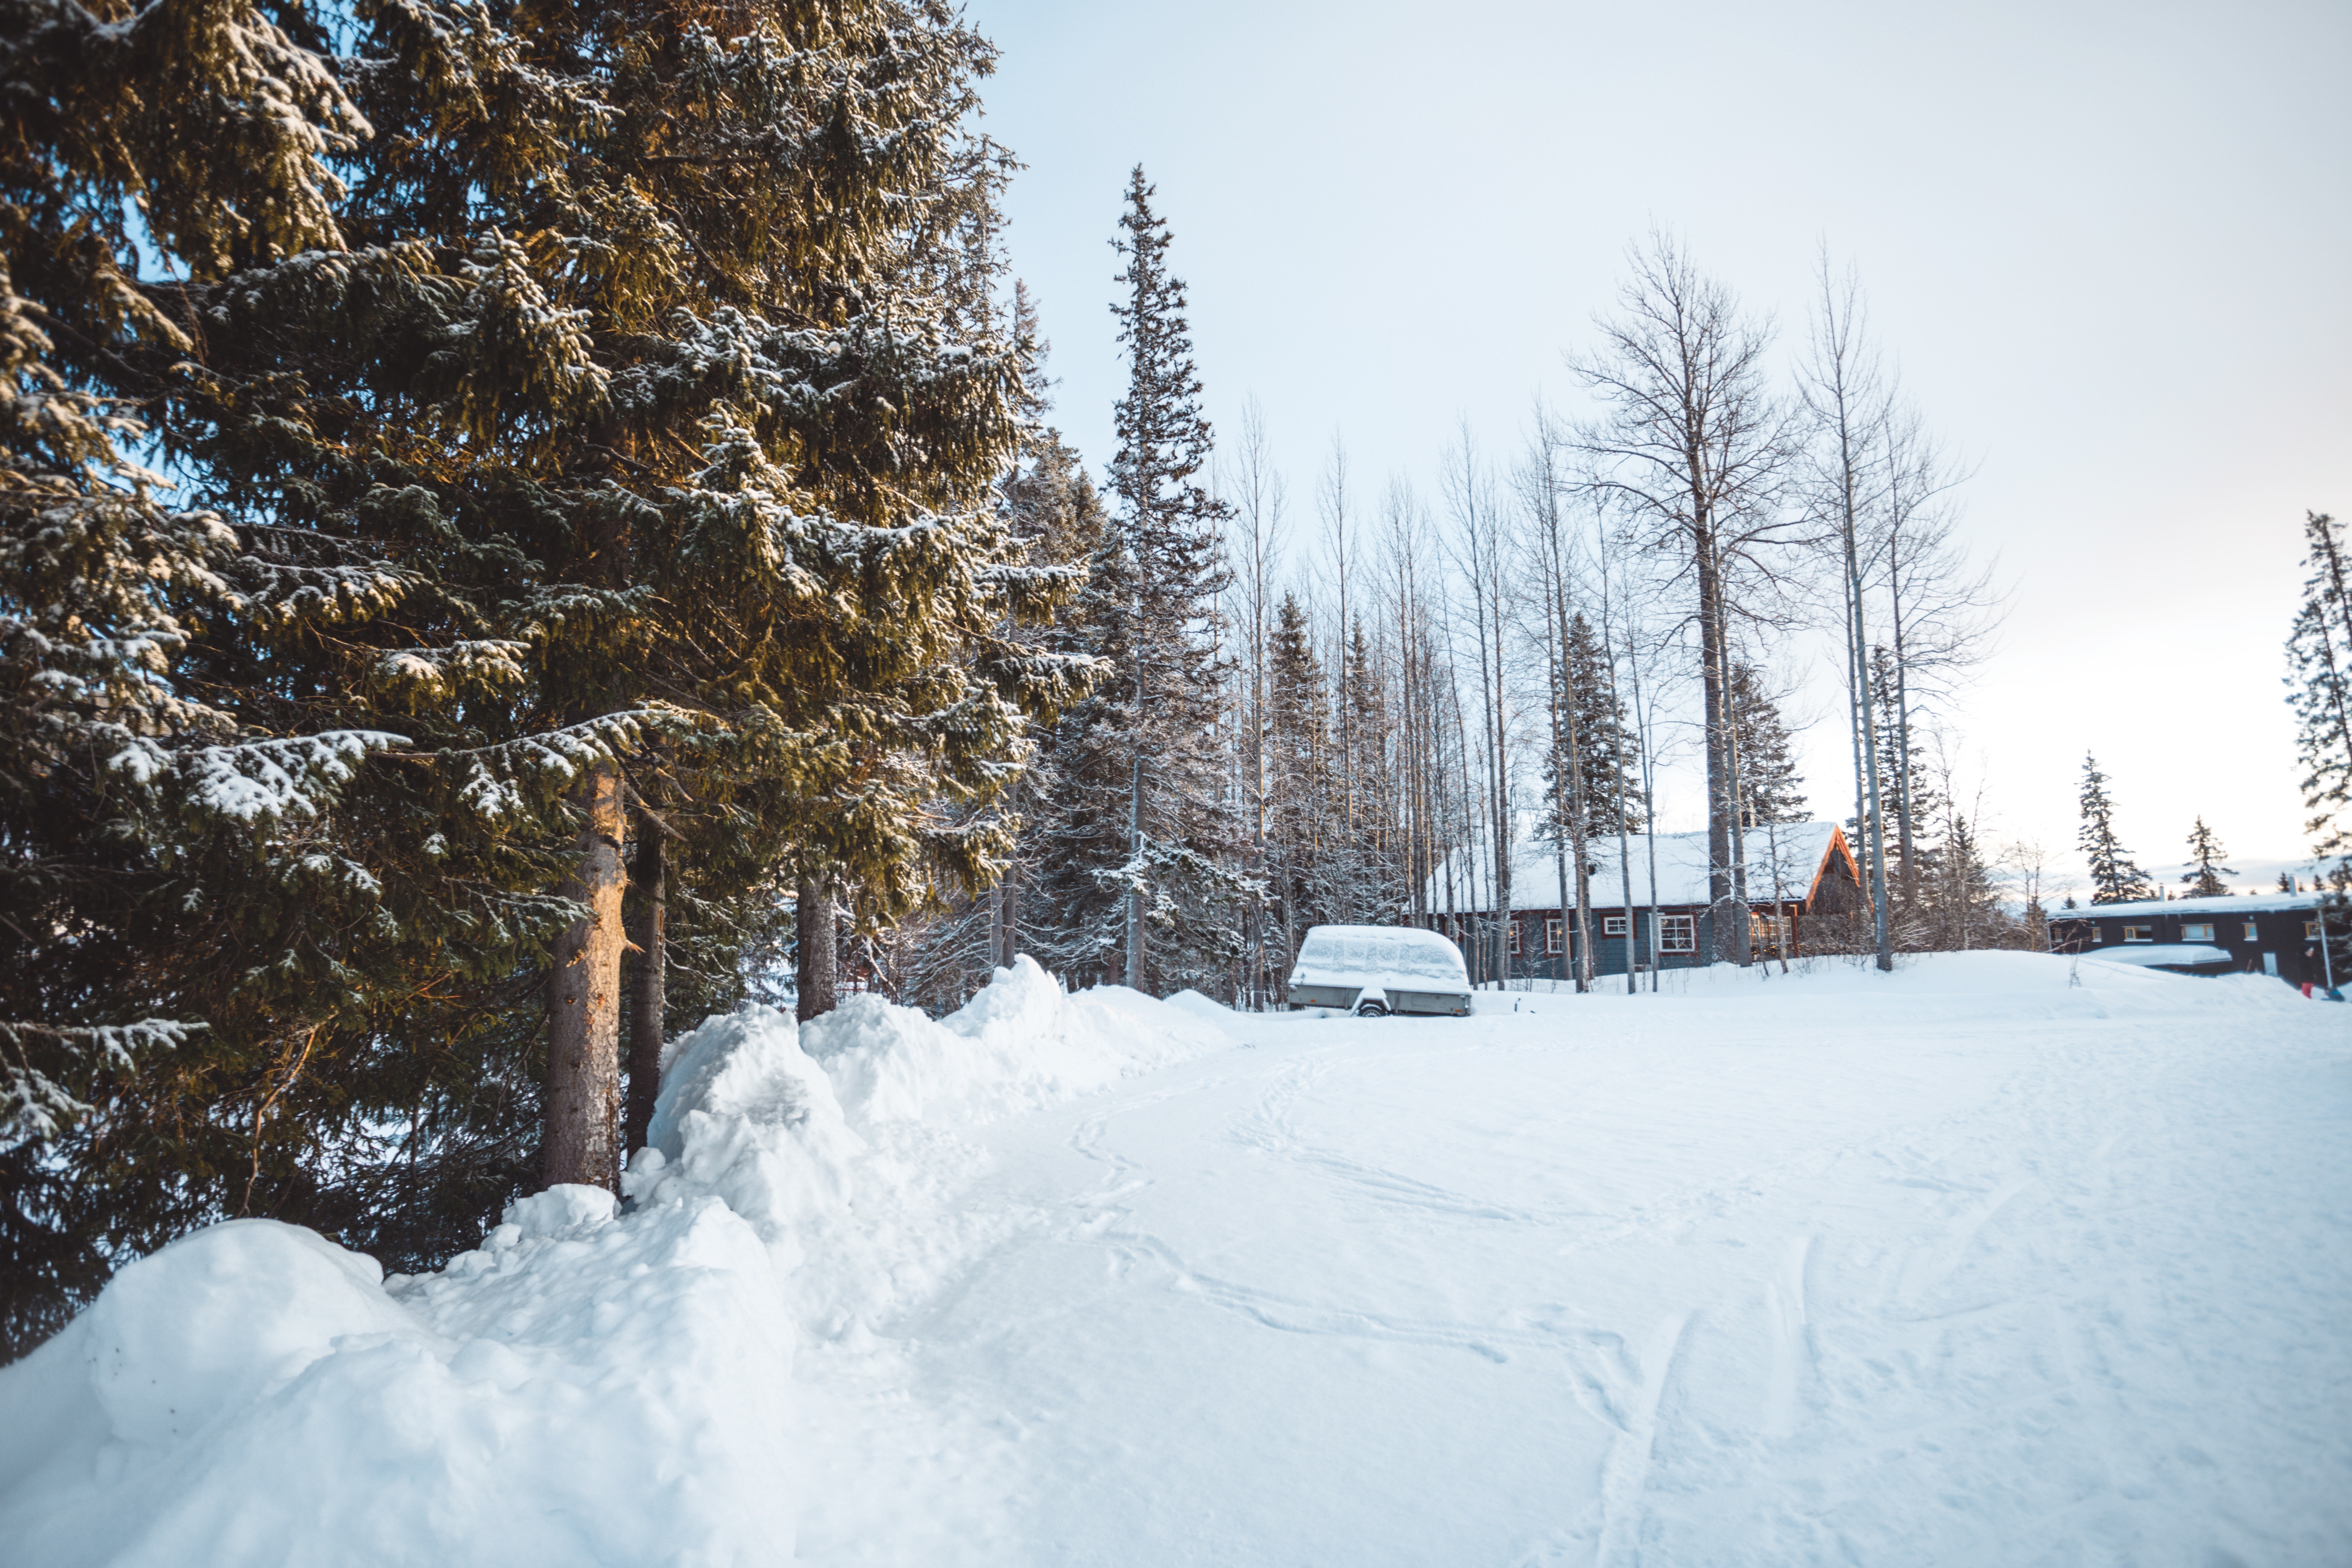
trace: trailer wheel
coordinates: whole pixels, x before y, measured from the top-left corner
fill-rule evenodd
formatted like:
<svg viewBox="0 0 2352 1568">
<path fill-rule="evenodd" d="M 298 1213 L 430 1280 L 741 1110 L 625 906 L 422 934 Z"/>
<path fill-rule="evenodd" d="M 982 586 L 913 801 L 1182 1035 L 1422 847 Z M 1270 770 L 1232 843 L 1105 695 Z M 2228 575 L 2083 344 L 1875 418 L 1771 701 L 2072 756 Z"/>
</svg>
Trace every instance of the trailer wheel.
<svg viewBox="0 0 2352 1568">
<path fill-rule="evenodd" d="M 1356 1016 L 1367 1018 L 1378 1018 L 1389 1016 L 1389 1009 L 1378 1002 L 1363 1002 L 1356 1010 Z"/>
</svg>

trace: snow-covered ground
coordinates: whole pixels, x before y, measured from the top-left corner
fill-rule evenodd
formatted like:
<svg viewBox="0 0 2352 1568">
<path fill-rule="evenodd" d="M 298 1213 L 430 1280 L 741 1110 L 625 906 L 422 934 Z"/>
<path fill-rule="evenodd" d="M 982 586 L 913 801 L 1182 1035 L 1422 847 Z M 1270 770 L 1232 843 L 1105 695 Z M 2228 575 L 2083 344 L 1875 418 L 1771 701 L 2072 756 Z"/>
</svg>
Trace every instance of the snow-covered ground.
<svg viewBox="0 0 2352 1568">
<path fill-rule="evenodd" d="M 1794 975 L 1700 972 L 1661 996 L 1485 994 L 1468 1020 L 1237 1017 L 1193 996 L 1161 1005 L 1114 990 L 1068 997 L 1026 963 L 941 1025 L 865 998 L 806 1032 L 757 1012 L 715 1022 L 677 1046 L 633 1213 L 576 1188 L 537 1198 L 443 1275 L 377 1286 L 372 1266 L 287 1226 L 221 1226 L 132 1268 L 58 1340 L 0 1375 L 0 1539 L 7 1563 L 1321 1564 L 1653 1563 L 2344 1564 L 2352 1558 L 2352 1012 L 2254 976 L 2202 981 L 2085 961 L 1987 953 L 1915 961 L 1889 977 L 1836 962 Z"/>
</svg>

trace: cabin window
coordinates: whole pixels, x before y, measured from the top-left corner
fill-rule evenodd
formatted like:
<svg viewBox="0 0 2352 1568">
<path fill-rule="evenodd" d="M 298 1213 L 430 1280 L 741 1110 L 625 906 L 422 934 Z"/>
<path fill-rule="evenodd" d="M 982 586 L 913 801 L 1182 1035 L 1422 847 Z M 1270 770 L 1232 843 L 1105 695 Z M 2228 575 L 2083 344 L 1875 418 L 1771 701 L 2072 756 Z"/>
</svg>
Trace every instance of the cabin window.
<svg viewBox="0 0 2352 1568">
<path fill-rule="evenodd" d="M 1774 914 L 1751 914 L 1751 946 L 1758 953 L 1775 953 L 1790 945 L 1790 917 Z"/>
<path fill-rule="evenodd" d="M 1513 956 L 1521 953 L 1521 930 L 1519 922 L 1514 921 L 1507 923 L 1507 952 Z"/>
<path fill-rule="evenodd" d="M 2214 941 L 2215 925 L 2208 923 L 2184 923 L 2181 929 L 2181 940 L 2186 942 L 2201 942 L 2210 943 Z"/>
<path fill-rule="evenodd" d="M 2126 942 L 2154 942 L 2154 927 L 2142 925 L 2125 925 L 2123 929 L 2122 940 Z"/>
<path fill-rule="evenodd" d="M 2243 922 L 2243 940 L 2247 942 L 2252 942 L 2257 940 L 2257 929 L 2256 922 L 2252 920 L 2248 920 Z"/>
<path fill-rule="evenodd" d="M 1605 915 L 1602 920 L 1602 934 L 1606 937 L 1625 937 L 1629 932 L 1629 915 Z"/>
<path fill-rule="evenodd" d="M 1547 952 L 1556 954 L 1563 952 L 1564 920 L 1553 919 L 1545 921 Z"/>
<path fill-rule="evenodd" d="M 1664 915 L 1659 918 L 1659 951 L 1665 953 L 1690 953 L 1696 952 L 1696 917 L 1689 915 Z"/>
<path fill-rule="evenodd" d="M 2304 934 L 2306 940 L 2316 939 L 2320 934 L 2320 922 L 2315 920 L 2304 921 Z"/>
</svg>

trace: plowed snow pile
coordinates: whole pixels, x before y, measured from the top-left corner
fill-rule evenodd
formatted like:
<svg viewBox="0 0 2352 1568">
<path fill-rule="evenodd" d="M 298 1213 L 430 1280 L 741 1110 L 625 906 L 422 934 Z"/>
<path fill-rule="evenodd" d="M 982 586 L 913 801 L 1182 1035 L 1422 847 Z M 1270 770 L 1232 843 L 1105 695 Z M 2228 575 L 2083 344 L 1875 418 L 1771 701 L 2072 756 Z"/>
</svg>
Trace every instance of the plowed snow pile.
<svg viewBox="0 0 2352 1568">
<path fill-rule="evenodd" d="M 672 1047 L 651 1150 L 628 1177 L 634 1213 L 593 1188 L 562 1187 L 519 1203 L 482 1245 L 434 1277 L 384 1279 L 373 1262 L 289 1225 L 244 1220 L 195 1234 L 131 1267 L 67 1331 L 0 1375 L 0 1558 L 9 1565 L 702 1563 L 789 1562 L 810 1468 L 792 1368 L 799 1344 L 870 1342 L 870 1320 L 922 1289 L 979 1230 L 939 1207 L 986 1159 L 951 1130 L 1101 1089 L 1131 1073 L 1231 1047 L 1215 1027 L 1129 991 L 1069 995 L 1026 958 L 943 1024 L 864 995 L 804 1030 L 766 1008 L 715 1019 Z"/>
<path fill-rule="evenodd" d="M 0 1560 L 7 1563 L 1180 1564 L 2346 1564 L 2352 1548 L 2352 1013 L 2256 977 L 2215 982 L 2027 954 L 1963 954 L 1873 971 L 1698 972 L 1660 996 L 1487 994 L 1459 1021 L 1236 1016 L 1201 998 L 1063 993 L 1027 961 L 942 1023 L 862 997 L 806 1031 L 758 1010 L 714 1020 L 672 1047 L 655 1142 L 629 1176 L 630 1210 L 576 1187 L 539 1194 L 438 1276 L 379 1282 L 373 1265 L 294 1228 L 255 1221 L 203 1232 L 129 1269 L 58 1339 L 0 1375 Z"/>
</svg>

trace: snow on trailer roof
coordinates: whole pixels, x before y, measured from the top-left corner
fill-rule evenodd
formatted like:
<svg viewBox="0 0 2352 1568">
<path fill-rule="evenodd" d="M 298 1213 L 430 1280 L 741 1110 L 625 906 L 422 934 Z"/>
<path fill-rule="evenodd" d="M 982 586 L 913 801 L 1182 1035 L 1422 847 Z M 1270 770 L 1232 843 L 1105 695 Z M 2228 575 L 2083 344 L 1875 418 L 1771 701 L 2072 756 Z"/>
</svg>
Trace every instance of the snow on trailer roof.
<svg viewBox="0 0 2352 1568">
<path fill-rule="evenodd" d="M 2280 893 L 2243 896 L 2215 896 L 2166 900 L 2151 900 L 2085 906 L 2081 909 L 2051 910 L 2052 921 L 2099 920 L 2161 915 L 2224 915 L 2315 909 L 2325 894 L 2315 891 L 2291 894 Z"/>
<path fill-rule="evenodd" d="M 1300 983 L 1369 984 L 1383 983 L 1373 975 L 1440 980 L 1466 985 L 1466 966 L 1457 945 L 1439 932 L 1406 926 L 1327 925 L 1311 928 L 1302 939 L 1294 968 L 1294 979 Z"/>
<path fill-rule="evenodd" d="M 1803 900 L 1807 896 L 1839 830 L 1832 821 L 1814 821 L 1748 829 L 1744 842 L 1750 901 Z M 1656 855 L 1656 903 L 1670 907 L 1708 903 L 1709 835 L 1703 832 L 1628 836 L 1634 907 L 1651 903 L 1651 852 Z M 1513 855 L 1511 906 L 1514 910 L 1559 910 L 1574 902 L 1560 897 L 1559 857 L 1548 843 L 1520 846 Z M 1453 908 L 1465 912 L 1491 908 L 1492 860 L 1482 851 L 1465 851 L 1453 858 Z M 1599 868 L 1589 881 L 1592 908 L 1621 909 L 1628 906 L 1621 886 L 1619 840 L 1613 833 L 1588 840 L 1587 856 Z M 1445 871 L 1442 869 L 1430 877 L 1428 898 L 1432 910 L 1446 908 Z"/>
</svg>

